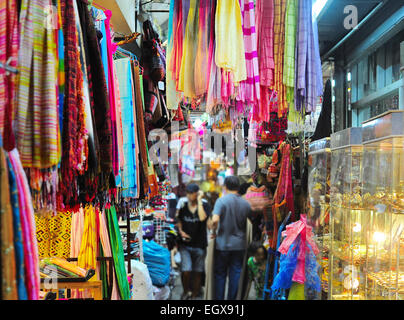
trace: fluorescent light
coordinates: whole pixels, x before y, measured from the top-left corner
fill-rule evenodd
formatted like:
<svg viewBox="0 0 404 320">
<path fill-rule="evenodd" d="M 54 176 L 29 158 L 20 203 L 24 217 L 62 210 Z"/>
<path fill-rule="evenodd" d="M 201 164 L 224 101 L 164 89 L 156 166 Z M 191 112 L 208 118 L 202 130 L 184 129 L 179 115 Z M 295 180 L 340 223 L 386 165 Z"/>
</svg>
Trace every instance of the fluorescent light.
<svg viewBox="0 0 404 320">
<path fill-rule="evenodd" d="M 352 80 L 352 76 L 351 72 L 348 72 L 347 76 L 347 80 L 348 82 Z"/>
<path fill-rule="evenodd" d="M 313 18 L 316 19 L 320 14 L 324 8 L 328 0 L 315 0 L 312 7 Z"/>
</svg>

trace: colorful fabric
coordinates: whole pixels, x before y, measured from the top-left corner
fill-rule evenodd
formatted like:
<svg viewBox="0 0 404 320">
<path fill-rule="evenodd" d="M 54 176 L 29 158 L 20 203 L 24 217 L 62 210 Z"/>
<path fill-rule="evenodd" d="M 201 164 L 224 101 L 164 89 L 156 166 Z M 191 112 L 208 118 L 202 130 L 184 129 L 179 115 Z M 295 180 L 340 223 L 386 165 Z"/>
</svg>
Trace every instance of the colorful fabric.
<svg viewBox="0 0 404 320">
<path fill-rule="evenodd" d="M 294 97 L 295 73 L 295 59 L 296 43 L 296 39 L 298 12 L 298 0 L 288 0 L 287 4 L 287 8 L 285 22 L 285 42 L 284 61 L 284 65 L 283 82 L 286 87 L 287 92 L 286 97 L 288 103 L 292 105 Z M 292 109 L 294 110 L 294 106 Z"/>
<path fill-rule="evenodd" d="M 242 21 L 240 5 L 238 0 L 218 0 L 217 2 L 215 22 L 215 34 L 216 38 L 215 49 L 215 61 L 217 66 L 224 69 L 225 71 L 233 73 L 233 80 L 236 86 L 242 81 L 247 80 L 247 75 L 245 55 L 244 40 L 242 25 Z"/>
<path fill-rule="evenodd" d="M 199 0 L 198 19 L 198 29 L 199 35 L 197 39 L 198 41 L 196 51 L 194 76 L 195 88 L 195 92 L 196 96 L 201 96 L 207 92 L 207 81 L 208 79 L 205 74 L 207 69 L 209 54 L 208 56 L 209 45 L 208 40 L 208 36 L 209 28 L 208 30 L 209 13 L 210 9 L 209 4 L 209 0 Z"/>
<path fill-rule="evenodd" d="M 274 57 L 274 0 L 257 0 L 256 18 L 257 34 L 257 42 L 259 65 L 260 83 L 262 86 L 269 87 L 273 85 L 275 64 Z"/>
<path fill-rule="evenodd" d="M 73 205 L 78 202 L 77 186 L 76 182 L 78 165 L 80 160 L 78 135 L 80 123 L 79 122 L 79 107 L 83 102 L 83 97 L 79 95 L 79 87 L 82 86 L 82 81 L 81 69 L 78 64 L 79 62 L 78 41 L 74 7 L 73 6 L 73 1 L 63 1 L 61 10 L 63 19 L 65 50 L 65 70 L 66 80 L 65 89 L 66 95 L 63 119 L 63 146 L 61 170 L 60 192 L 63 196 L 64 200 L 63 202 L 69 205 Z"/>
<path fill-rule="evenodd" d="M 274 84 L 273 88 L 277 94 L 278 100 L 277 109 L 270 108 L 270 112 L 278 112 L 278 116 L 281 117 L 286 114 L 287 114 L 288 108 L 286 97 L 286 89 L 283 83 L 284 65 L 285 36 L 285 20 L 286 8 L 287 0 L 274 0 L 274 59 L 275 63 Z"/>
<path fill-rule="evenodd" d="M 37 228 L 36 233 L 38 244 L 39 257 L 41 258 L 52 257 L 69 258 L 70 256 L 71 225 L 72 221 L 71 213 L 67 212 L 58 212 L 56 216 L 50 216 L 50 217 L 39 215 L 35 215 L 35 219 Z"/>
<path fill-rule="evenodd" d="M 98 241 L 97 232 L 96 217 L 96 213 L 95 209 L 91 205 L 87 205 L 84 209 L 84 221 L 83 232 L 81 241 L 80 250 L 78 257 L 78 266 L 82 268 L 87 270 L 92 269 L 97 271 L 97 263 L 96 258 L 98 254 Z M 84 293 L 84 297 L 88 297 L 92 294 L 85 290 Z M 98 275 L 97 273 L 95 277 L 91 278 L 90 281 L 97 279 Z"/>
<path fill-rule="evenodd" d="M 9 178 L 10 192 L 10 196 L 12 208 L 13 216 L 13 232 L 14 238 L 15 260 L 17 285 L 18 297 L 19 300 L 27 300 L 28 298 L 27 290 L 25 284 L 24 252 L 23 247 L 23 243 L 19 204 L 18 191 L 17 183 L 15 174 L 10 160 L 7 155 L 7 161 Z"/>
<path fill-rule="evenodd" d="M 63 121 L 64 109 L 65 87 L 65 70 L 64 51 L 65 47 L 64 42 L 63 25 L 63 21 L 61 9 L 62 7 L 61 0 L 57 0 L 58 20 L 57 40 L 58 52 L 57 51 L 58 56 L 57 58 L 59 63 L 58 66 L 58 88 L 59 110 L 59 125 L 60 135 L 62 138 L 63 130 Z"/>
<path fill-rule="evenodd" d="M 100 238 L 103 255 L 107 257 L 112 257 L 112 253 L 108 231 L 107 223 L 107 219 L 105 211 L 97 210 L 99 215 L 100 228 L 99 231 Z M 111 300 L 120 300 L 117 283 L 116 274 L 117 273 L 113 272 L 113 282 L 112 287 Z M 109 263 L 113 263 L 111 262 L 107 262 L 107 273 L 109 273 Z"/>
<path fill-rule="evenodd" d="M 25 282 L 28 292 L 28 300 L 38 300 L 40 283 L 39 276 L 39 261 L 38 246 L 36 238 L 36 228 L 31 194 L 26 174 L 22 166 L 18 151 L 15 149 L 9 152 L 9 156 L 17 179 L 17 185 L 19 197 L 20 219 L 21 223 L 24 247 Z"/>
<path fill-rule="evenodd" d="M 112 124 L 108 94 L 102 60 L 99 48 L 98 40 L 93 20 L 89 12 L 87 5 L 84 1 L 77 1 L 77 5 L 81 23 L 83 36 L 84 45 L 86 53 L 87 71 L 90 95 L 91 107 L 95 122 L 95 130 L 97 134 L 98 145 L 97 152 L 97 158 L 99 161 L 99 168 L 96 168 L 97 172 L 101 172 L 104 177 L 108 177 L 112 171 L 113 159 Z M 108 184 L 109 179 L 105 178 L 105 184 Z"/>
<path fill-rule="evenodd" d="M 125 264 L 123 248 L 121 236 L 117 219 L 115 207 L 108 205 L 105 210 L 107 218 L 111 245 L 112 255 L 114 260 L 114 264 L 117 278 L 120 296 L 122 300 L 129 300 L 130 295 L 129 284 L 127 280 L 127 274 L 125 268 Z"/>
<path fill-rule="evenodd" d="M 116 100 L 115 101 L 116 91 L 114 77 L 114 66 L 113 57 L 114 49 L 112 43 L 111 31 L 110 26 L 110 20 L 112 16 L 111 11 L 107 10 L 105 12 L 106 18 L 105 22 L 106 38 L 108 53 L 109 74 L 109 78 L 108 82 L 109 86 L 109 92 L 110 115 L 112 128 L 112 165 L 113 173 L 116 177 L 119 172 L 119 156 L 117 135 Z"/>
<path fill-rule="evenodd" d="M 9 65 L 16 68 L 17 64 L 19 39 L 18 18 L 17 1 L 13 0 L 2 0 L 0 3 L 0 61 L 5 65 L 10 58 Z M 0 69 L 0 134 L 3 138 L 3 146 L 6 151 L 10 151 L 15 148 L 15 140 L 14 133 L 12 129 L 12 122 L 15 109 L 15 92 L 16 74 L 11 74 L 7 75 L 5 69 Z"/>
<path fill-rule="evenodd" d="M 254 109 L 253 116 L 253 120 L 259 122 L 264 121 L 269 123 L 270 108 L 269 110 L 270 96 L 269 89 L 274 83 L 275 62 L 274 59 L 274 0 L 257 0 L 256 20 L 257 32 L 257 47 L 259 64 L 260 86 L 260 99 L 259 106 Z"/>
<path fill-rule="evenodd" d="M 18 300 L 16 264 L 14 242 L 13 215 L 10 197 L 10 193 L 8 172 L 6 155 L 2 148 L 0 148 L 0 221 L 1 230 L 0 234 L 1 242 L 0 240 L 1 258 L 1 300 Z"/>
<path fill-rule="evenodd" d="M 133 66 L 134 76 L 134 80 L 135 96 L 136 100 L 135 105 L 136 111 L 137 131 L 137 135 L 139 140 L 140 156 L 140 165 L 139 169 L 143 186 L 143 196 L 140 192 L 140 198 L 144 198 L 147 194 L 149 189 L 148 176 L 148 158 L 147 153 L 148 151 L 146 134 L 144 118 L 144 106 L 142 98 L 140 79 L 140 75 L 139 66 L 134 64 L 132 61 Z"/>
<path fill-rule="evenodd" d="M 259 264 L 256 262 L 254 257 L 250 257 L 247 262 L 248 272 L 249 279 L 254 282 L 254 284 L 256 295 L 256 300 L 262 300 L 263 298 L 263 291 L 265 284 L 265 263 L 263 264 Z"/>
<path fill-rule="evenodd" d="M 120 96 L 122 112 L 122 129 L 125 134 L 123 137 L 124 167 L 122 175 L 122 182 L 121 186 L 123 190 L 123 197 L 133 197 L 136 192 L 137 187 L 136 182 L 136 173 L 137 175 L 136 160 L 137 153 L 135 141 L 136 128 L 134 124 L 134 117 L 135 119 L 134 108 L 133 79 L 131 66 L 131 62 L 129 58 L 122 58 L 114 61 L 114 65 L 117 71 L 120 90 Z"/>
<path fill-rule="evenodd" d="M 244 39 L 245 55 L 247 75 L 247 79 L 241 82 L 238 91 L 239 89 L 237 100 L 243 102 L 248 105 L 257 105 L 260 99 L 260 84 L 257 40 L 255 20 L 254 1 L 252 0 L 240 0 L 240 6 L 242 11 L 243 21 L 243 29 Z"/>
<path fill-rule="evenodd" d="M 181 63 L 180 75 L 178 85 L 178 90 L 183 92 L 184 96 L 191 99 L 196 97 L 195 84 L 195 64 L 197 45 L 197 40 L 199 35 L 198 22 L 198 14 L 199 8 L 197 5 L 197 0 L 190 0 L 189 9 L 184 37 L 183 46 L 183 52 Z"/>
<path fill-rule="evenodd" d="M 300 112 L 304 107 L 306 112 L 314 112 L 316 109 L 318 97 L 322 95 L 323 88 L 321 64 L 318 47 L 318 37 L 317 22 L 312 20 L 312 6 L 310 0 L 303 0 L 299 2 L 299 18 L 297 38 L 296 69 L 295 109 Z"/>
<path fill-rule="evenodd" d="M 52 6 L 51 0 L 23 0 L 21 4 L 20 22 L 21 28 L 21 38 L 19 55 L 20 71 L 18 82 L 17 105 L 15 127 L 17 145 L 21 155 L 21 160 L 24 167 L 37 168 L 49 168 L 58 164 L 61 154 L 58 120 L 57 95 L 55 83 L 57 83 L 57 67 L 55 54 L 56 50 L 54 35 L 51 29 L 46 28 L 44 22 L 47 18 L 44 8 Z"/>
</svg>

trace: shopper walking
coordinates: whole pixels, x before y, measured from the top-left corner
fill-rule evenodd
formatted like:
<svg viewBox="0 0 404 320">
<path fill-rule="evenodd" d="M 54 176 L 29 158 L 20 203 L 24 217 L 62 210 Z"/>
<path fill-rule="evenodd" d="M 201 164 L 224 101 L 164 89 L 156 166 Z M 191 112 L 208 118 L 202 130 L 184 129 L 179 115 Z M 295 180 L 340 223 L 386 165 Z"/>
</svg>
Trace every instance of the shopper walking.
<svg viewBox="0 0 404 320">
<path fill-rule="evenodd" d="M 215 300 L 224 300 L 225 290 L 228 275 L 229 280 L 228 289 L 228 300 L 236 300 L 241 271 L 243 267 L 243 261 L 246 248 L 246 234 L 247 218 L 251 219 L 252 211 L 249 203 L 239 195 L 240 182 L 238 178 L 234 176 L 230 176 L 225 179 L 224 183 L 225 195 L 217 200 L 212 214 L 212 218 L 209 219 L 208 226 L 212 231 L 216 239 L 216 246 L 214 260 Z"/>
<path fill-rule="evenodd" d="M 205 264 L 207 241 L 207 220 L 211 213 L 211 209 L 207 201 L 203 199 L 203 192 L 199 190 L 199 186 L 195 184 L 189 184 L 186 188 L 186 197 L 180 199 L 177 206 L 177 225 L 181 239 L 179 246 L 179 250 L 181 257 L 181 266 L 183 290 L 182 300 L 194 299 L 200 294 L 201 290 L 202 277 L 205 269 Z M 191 282 L 192 284 L 192 293 L 191 290 Z"/>
</svg>

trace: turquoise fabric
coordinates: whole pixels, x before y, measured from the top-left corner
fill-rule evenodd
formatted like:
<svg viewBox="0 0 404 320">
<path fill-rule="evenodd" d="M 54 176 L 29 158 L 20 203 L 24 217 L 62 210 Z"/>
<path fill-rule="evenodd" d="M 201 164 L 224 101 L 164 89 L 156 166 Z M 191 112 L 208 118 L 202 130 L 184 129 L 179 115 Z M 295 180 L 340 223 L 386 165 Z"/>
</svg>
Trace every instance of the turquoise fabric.
<svg viewBox="0 0 404 320">
<path fill-rule="evenodd" d="M 124 168 L 122 175 L 122 179 L 123 197 L 134 197 L 137 191 L 136 176 L 137 172 L 136 167 L 136 159 L 137 153 L 135 141 L 136 136 L 134 122 L 134 102 L 133 79 L 132 75 L 131 62 L 130 58 L 122 58 L 114 61 L 115 66 L 118 79 L 121 103 L 121 112 L 123 136 Z"/>
<path fill-rule="evenodd" d="M 13 214 L 13 220 L 14 242 L 15 256 L 16 274 L 18 297 L 19 300 L 28 300 L 28 296 L 27 289 L 25 283 L 24 253 L 22 232 L 20 216 L 19 203 L 17 183 L 16 177 L 10 160 L 7 154 L 6 156 L 8 167 L 8 171 L 10 190 L 10 196 Z"/>
</svg>

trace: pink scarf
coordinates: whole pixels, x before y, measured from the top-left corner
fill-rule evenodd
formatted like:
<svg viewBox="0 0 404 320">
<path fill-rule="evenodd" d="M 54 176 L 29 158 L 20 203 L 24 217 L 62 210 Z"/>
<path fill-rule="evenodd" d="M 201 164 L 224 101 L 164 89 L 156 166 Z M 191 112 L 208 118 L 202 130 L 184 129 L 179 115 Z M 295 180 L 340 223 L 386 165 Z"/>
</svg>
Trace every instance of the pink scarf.
<svg viewBox="0 0 404 320">
<path fill-rule="evenodd" d="M 27 179 L 21 163 L 18 151 L 15 149 L 9 152 L 10 161 L 16 174 L 18 191 L 19 193 L 19 201 L 21 222 L 24 246 L 25 275 L 29 300 L 38 300 L 39 298 L 40 279 L 39 272 L 39 257 L 36 234 L 36 228 L 30 190 L 29 188 Z"/>
</svg>

